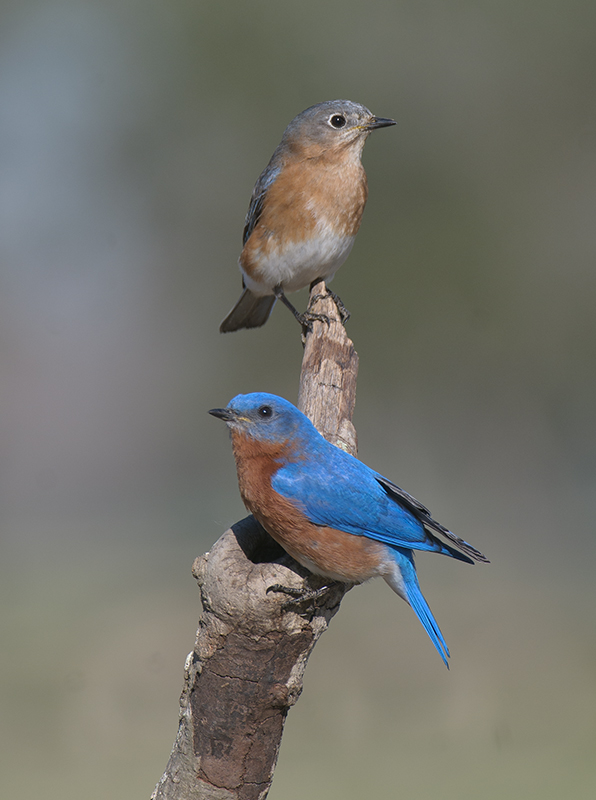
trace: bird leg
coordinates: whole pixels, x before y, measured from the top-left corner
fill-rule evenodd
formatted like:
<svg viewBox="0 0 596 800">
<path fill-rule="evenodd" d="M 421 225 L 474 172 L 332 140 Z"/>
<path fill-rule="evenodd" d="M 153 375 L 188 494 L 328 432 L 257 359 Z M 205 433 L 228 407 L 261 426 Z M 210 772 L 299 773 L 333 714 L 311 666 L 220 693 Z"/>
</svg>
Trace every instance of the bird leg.
<svg viewBox="0 0 596 800">
<path fill-rule="evenodd" d="M 305 334 L 312 331 L 312 323 L 315 321 L 320 321 L 330 325 L 330 320 L 326 315 L 313 313 L 307 310 L 306 312 L 300 313 L 286 297 L 281 284 L 278 284 L 274 289 L 275 297 L 283 303 L 292 313 L 296 319 L 302 326 L 304 335 Z"/>
</svg>

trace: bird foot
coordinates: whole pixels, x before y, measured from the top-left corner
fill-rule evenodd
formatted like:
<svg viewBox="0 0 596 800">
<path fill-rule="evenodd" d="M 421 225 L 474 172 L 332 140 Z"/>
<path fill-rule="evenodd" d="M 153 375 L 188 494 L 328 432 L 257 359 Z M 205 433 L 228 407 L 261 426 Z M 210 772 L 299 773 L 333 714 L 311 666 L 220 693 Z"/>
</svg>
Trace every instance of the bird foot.
<svg viewBox="0 0 596 800">
<path fill-rule="evenodd" d="M 312 326 L 313 322 L 318 321 L 325 323 L 329 326 L 331 321 L 327 315 L 315 313 L 307 309 L 304 313 L 300 313 L 286 297 L 280 284 L 274 288 L 275 297 L 283 303 L 292 313 L 302 327 L 303 342 L 307 333 L 312 333 Z"/>
<path fill-rule="evenodd" d="M 340 316 L 341 321 L 343 325 L 349 320 L 351 315 L 348 309 L 346 308 L 341 299 L 336 293 L 331 290 L 327 288 L 327 292 L 333 300 Z"/>
<path fill-rule="evenodd" d="M 335 304 L 340 317 L 340 320 L 343 325 L 348 321 L 351 315 L 341 299 L 337 294 L 325 286 L 326 293 L 324 294 L 319 293 L 312 296 L 309 303 L 309 308 L 320 299 L 324 299 L 327 297 L 331 297 Z M 311 284 L 311 290 L 315 283 Z"/>
<path fill-rule="evenodd" d="M 329 590 L 335 586 L 335 582 L 323 586 L 316 590 L 285 586 L 281 584 L 274 584 L 266 589 L 266 593 L 273 592 L 285 594 L 290 597 L 282 606 L 282 611 L 295 610 L 298 605 L 306 604 L 314 609 L 315 601 L 326 594 Z"/>
<path fill-rule="evenodd" d="M 303 313 L 297 313 L 296 318 L 302 326 L 304 337 L 308 333 L 312 333 L 313 327 L 312 328 L 313 322 L 318 321 L 324 323 L 329 327 L 331 323 L 331 319 L 327 315 L 311 312 L 307 310 Z"/>
</svg>

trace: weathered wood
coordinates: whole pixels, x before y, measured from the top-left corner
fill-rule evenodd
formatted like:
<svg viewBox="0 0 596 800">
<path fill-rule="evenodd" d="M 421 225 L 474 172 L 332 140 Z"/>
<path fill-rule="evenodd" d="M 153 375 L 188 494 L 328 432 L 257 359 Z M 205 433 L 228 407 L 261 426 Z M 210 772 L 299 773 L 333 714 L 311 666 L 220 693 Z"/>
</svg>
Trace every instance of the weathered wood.
<svg viewBox="0 0 596 800">
<path fill-rule="evenodd" d="M 180 707 L 179 729 L 166 769 L 152 795 L 152 800 L 263 800 L 269 791 L 281 741 L 286 714 L 301 694 L 304 673 L 310 653 L 339 607 L 347 586 L 334 585 L 312 604 L 291 611 L 284 608 L 288 597 L 266 589 L 274 584 L 304 589 L 317 589 L 326 584 L 291 559 L 250 515 L 225 532 L 208 553 L 195 560 L 193 571 L 201 592 L 202 614 L 193 651 L 187 657 Z M 358 357 L 340 321 L 334 301 L 325 295 L 325 285 L 321 282 L 311 291 L 311 311 L 328 316 L 329 324 L 316 320 L 306 337 L 298 404 L 327 439 L 350 452 L 356 452 L 356 435 L 351 421 L 354 410 Z"/>
<path fill-rule="evenodd" d="M 357 451 L 357 437 L 352 421 L 356 398 L 356 388 L 358 368 L 358 356 L 340 320 L 336 305 L 332 297 L 326 294 L 325 282 L 321 281 L 312 288 L 310 308 L 311 312 L 327 316 L 329 324 L 318 321 L 314 322 L 312 331 L 306 337 L 297 406 L 329 441 L 355 455 Z"/>
</svg>

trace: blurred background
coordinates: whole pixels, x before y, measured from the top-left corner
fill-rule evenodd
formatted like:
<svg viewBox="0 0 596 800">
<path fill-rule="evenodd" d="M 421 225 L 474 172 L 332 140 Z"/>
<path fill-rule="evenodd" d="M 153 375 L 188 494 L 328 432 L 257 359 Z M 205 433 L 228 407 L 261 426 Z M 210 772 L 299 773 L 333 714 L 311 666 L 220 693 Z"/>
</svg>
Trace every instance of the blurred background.
<svg viewBox="0 0 596 800">
<path fill-rule="evenodd" d="M 190 564 L 243 514 L 227 432 L 205 412 L 241 392 L 267 389 L 296 401 L 301 354 L 299 327 L 280 306 L 264 329 L 220 336 L 218 326 L 241 292 L 237 260 L 250 192 L 290 119 L 322 99 L 350 98 L 399 123 L 372 136 L 363 152 L 371 196 L 353 252 L 332 283 L 353 315 L 347 327 L 361 358 L 356 418 L 361 458 L 429 505 L 435 517 L 484 552 L 493 563 L 471 567 L 425 554 L 418 558 L 420 581 L 452 651 L 451 672 L 445 670 L 413 612 L 380 581 L 352 590 L 310 661 L 303 697 L 289 716 L 271 799 L 405 797 L 457 800 L 593 798 L 596 787 L 595 477 L 596 473 L 596 4 L 587 0 L 453 3 L 376 0 L 185 2 L 181 0 L 23 0 L 2 3 L 0 37 L 1 246 L 0 281 L 0 638 L 0 783 L 3 797 L 76 800 L 148 798 L 164 768 L 175 736 L 184 660 L 193 644 L 200 603 Z"/>
</svg>

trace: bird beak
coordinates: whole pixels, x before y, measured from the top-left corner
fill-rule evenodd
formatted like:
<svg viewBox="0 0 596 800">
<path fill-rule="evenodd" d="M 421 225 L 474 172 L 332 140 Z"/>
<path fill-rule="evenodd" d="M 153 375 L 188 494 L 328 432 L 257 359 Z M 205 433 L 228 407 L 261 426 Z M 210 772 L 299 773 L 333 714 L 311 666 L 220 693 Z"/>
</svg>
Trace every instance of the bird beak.
<svg viewBox="0 0 596 800">
<path fill-rule="evenodd" d="M 374 129 L 396 125 L 396 121 L 392 119 L 386 118 L 372 117 L 372 118 L 367 127 L 370 129 Z"/>
<path fill-rule="evenodd" d="M 237 419 L 237 414 L 229 408 L 215 408 L 208 411 L 209 414 L 222 420 L 226 422 L 230 422 Z"/>
</svg>

